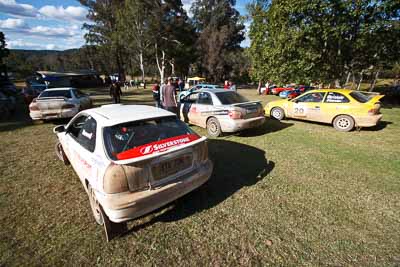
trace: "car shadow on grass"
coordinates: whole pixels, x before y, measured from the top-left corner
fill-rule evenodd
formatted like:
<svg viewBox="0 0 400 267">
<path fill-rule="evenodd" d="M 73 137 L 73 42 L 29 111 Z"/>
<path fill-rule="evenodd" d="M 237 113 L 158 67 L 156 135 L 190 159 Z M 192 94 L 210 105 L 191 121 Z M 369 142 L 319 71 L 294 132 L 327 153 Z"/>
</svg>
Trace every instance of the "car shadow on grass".
<svg viewBox="0 0 400 267">
<path fill-rule="evenodd" d="M 388 125 L 393 124 L 393 122 L 387 121 L 380 121 L 378 124 L 372 127 L 365 127 L 360 129 L 363 131 L 379 131 L 385 129 Z"/>
<path fill-rule="evenodd" d="M 293 123 L 286 123 L 273 119 L 271 119 L 267 117 L 265 123 L 261 126 L 253 129 L 249 129 L 235 134 L 235 133 L 232 135 L 237 135 L 241 137 L 252 137 L 261 136 L 265 134 L 276 132 L 285 129 L 294 125 Z"/>
<path fill-rule="evenodd" d="M 216 206 L 233 195 L 242 188 L 252 186 L 256 184 L 267 176 L 275 166 L 275 163 L 266 159 L 264 151 L 252 146 L 225 140 L 216 139 L 208 140 L 209 144 L 209 155 L 214 164 L 213 174 L 207 182 L 199 188 L 191 192 L 168 205 L 171 208 L 159 215 L 153 215 L 161 211 L 164 207 L 151 213 L 152 218 L 147 222 L 136 225 L 128 230 L 124 235 L 125 236 L 131 233 L 145 228 L 157 222 L 171 222 L 180 220 L 202 211 L 212 208 Z"/>
</svg>

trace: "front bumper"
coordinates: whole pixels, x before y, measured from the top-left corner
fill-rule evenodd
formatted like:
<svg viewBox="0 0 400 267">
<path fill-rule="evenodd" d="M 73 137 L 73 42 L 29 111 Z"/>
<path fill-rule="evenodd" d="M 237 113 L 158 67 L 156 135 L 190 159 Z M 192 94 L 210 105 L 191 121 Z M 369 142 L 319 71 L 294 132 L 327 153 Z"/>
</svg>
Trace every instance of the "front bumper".
<svg viewBox="0 0 400 267">
<path fill-rule="evenodd" d="M 356 117 L 355 122 L 356 120 L 356 126 L 361 127 L 372 127 L 378 124 L 378 123 L 381 119 L 383 115 L 381 114 L 377 114 L 379 115 L 372 115 L 366 116 Z"/>
<path fill-rule="evenodd" d="M 175 182 L 165 185 L 155 189 L 138 192 L 117 194 L 96 194 L 96 196 L 110 220 L 117 223 L 132 220 L 157 209 L 175 200 L 199 187 L 209 179 L 212 173 L 213 166 L 212 162 L 209 160 L 197 168 L 185 175 Z"/>
<path fill-rule="evenodd" d="M 221 120 L 220 122 L 222 131 L 225 132 L 236 132 L 247 129 L 254 128 L 258 127 L 264 124 L 265 120 L 264 116 L 260 117 L 257 117 L 249 119 L 243 119 L 235 120 L 231 119 L 223 121 Z"/>
</svg>

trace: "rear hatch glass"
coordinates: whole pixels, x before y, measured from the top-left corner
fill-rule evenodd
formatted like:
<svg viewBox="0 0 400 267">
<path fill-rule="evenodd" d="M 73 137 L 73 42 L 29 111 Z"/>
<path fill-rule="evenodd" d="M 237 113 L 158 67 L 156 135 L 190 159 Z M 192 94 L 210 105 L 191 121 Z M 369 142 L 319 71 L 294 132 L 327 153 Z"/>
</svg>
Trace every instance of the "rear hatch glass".
<svg viewBox="0 0 400 267">
<path fill-rule="evenodd" d="M 357 101 L 361 103 L 365 103 L 369 101 L 372 97 L 370 96 L 357 91 L 354 91 L 350 93 L 350 97 L 351 96 Z"/>
<path fill-rule="evenodd" d="M 104 128 L 104 141 L 107 152 L 110 158 L 114 160 L 121 160 L 139 157 L 165 151 L 173 147 L 185 144 L 198 139 L 200 137 L 195 133 L 184 123 L 174 116 L 147 120 L 130 122 Z"/>
<path fill-rule="evenodd" d="M 40 94 L 39 99 L 44 98 L 68 98 L 68 99 L 72 98 L 70 90 L 53 90 L 51 91 L 44 91 Z"/>
<path fill-rule="evenodd" d="M 250 101 L 246 99 L 246 98 L 235 92 L 231 91 L 232 92 L 219 92 L 215 93 L 215 94 L 223 105 L 228 105 L 247 102 Z"/>
</svg>

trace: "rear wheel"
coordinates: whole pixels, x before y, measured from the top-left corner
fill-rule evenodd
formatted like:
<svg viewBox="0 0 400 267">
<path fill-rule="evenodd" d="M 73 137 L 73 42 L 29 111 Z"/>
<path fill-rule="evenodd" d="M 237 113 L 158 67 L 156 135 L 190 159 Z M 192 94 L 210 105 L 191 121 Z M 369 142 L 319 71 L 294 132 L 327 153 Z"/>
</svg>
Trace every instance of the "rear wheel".
<svg viewBox="0 0 400 267">
<path fill-rule="evenodd" d="M 60 142 L 57 142 L 55 146 L 55 152 L 57 156 L 65 165 L 69 165 L 70 163 L 66 155 Z"/>
<path fill-rule="evenodd" d="M 339 131 L 346 132 L 351 131 L 354 127 L 355 123 L 353 118 L 349 116 L 345 115 L 341 115 L 339 116 L 338 116 L 334 119 L 333 124 L 334 128 Z"/>
<path fill-rule="evenodd" d="M 119 236 L 127 231 L 127 224 L 126 222 L 118 223 L 112 222 L 108 217 L 99 203 L 91 186 L 88 183 L 88 191 L 90 203 L 93 215 L 97 224 L 102 225 L 103 225 L 107 241 L 111 241 L 114 237 Z"/>
<path fill-rule="evenodd" d="M 212 137 L 217 137 L 221 135 L 222 133 L 221 127 L 218 120 L 216 118 L 212 117 L 213 118 L 208 119 L 206 127 L 207 129 L 208 134 Z"/>
<path fill-rule="evenodd" d="M 271 117 L 278 120 L 282 120 L 284 117 L 284 112 L 282 108 L 276 107 L 272 109 L 270 115 L 271 113 Z"/>
<path fill-rule="evenodd" d="M 94 218 L 97 224 L 102 225 L 103 225 L 104 222 L 102 208 L 101 210 L 100 206 L 99 202 L 98 202 L 93 189 L 89 183 L 88 186 L 88 192 L 90 204 Z"/>
</svg>

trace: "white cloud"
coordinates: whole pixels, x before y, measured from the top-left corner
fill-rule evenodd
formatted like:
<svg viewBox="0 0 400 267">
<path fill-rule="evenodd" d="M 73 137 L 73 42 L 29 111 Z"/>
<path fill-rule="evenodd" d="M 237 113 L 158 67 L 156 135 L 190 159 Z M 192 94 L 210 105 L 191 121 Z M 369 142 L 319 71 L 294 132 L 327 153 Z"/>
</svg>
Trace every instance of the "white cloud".
<svg viewBox="0 0 400 267">
<path fill-rule="evenodd" d="M 31 28 L 27 31 L 33 35 L 44 36 L 63 37 L 70 37 L 75 35 L 76 33 L 75 29 L 71 27 L 53 27 L 41 26 L 38 26 Z"/>
<path fill-rule="evenodd" d="M 7 40 L 7 47 L 11 49 L 20 49 L 39 50 L 44 50 L 42 49 L 49 50 L 63 50 L 67 48 L 51 43 L 45 44 L 40 44 L 33 42 L 28 42 L 22 39 L 17 39 L 15 40 Z"/>
<path fill-rule="evenodd" d="M 0 29 L 21 29 L 26 28 L 28 27 L 24 20 L 23 19 L 19 19 L 7 18 L 9 19 L 1 20 L 0 21 Z"/>
<path fill-rule="evenodd" d="M 27 17 L 36 17 L 37 15 L 37 10 L 32 5 L 26 4 L 22 4 L 18 3 L 14 0 L 0 0 L 0 12 L 5 13 L 11 15 Z"/>
<path fill-rule="evenodd" d="M 86 20 L 87 11 L 85 8 L 77 6 L 69 6 L 65 8 L 61 6 L 56 7 L 54 6 L 47 5 L 39 9 L 40 14 L 48 18 L 51 18 L 61 20 L 67 20 L 82 21 Z"/>
</svg>

